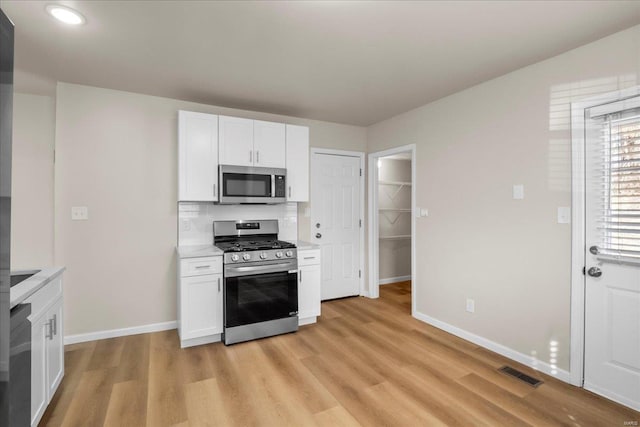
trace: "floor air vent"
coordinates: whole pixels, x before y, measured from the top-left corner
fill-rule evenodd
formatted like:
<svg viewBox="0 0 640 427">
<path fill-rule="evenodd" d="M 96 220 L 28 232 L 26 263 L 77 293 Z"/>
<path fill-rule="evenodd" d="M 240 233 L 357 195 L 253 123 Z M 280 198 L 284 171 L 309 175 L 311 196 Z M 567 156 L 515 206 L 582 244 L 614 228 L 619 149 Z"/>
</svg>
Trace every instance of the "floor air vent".
<svg viewBox="0 0 640 427">
<path fill-rule="evenodd" d="M 538 387 L 539 385 L 543 384 L 543 381 L 537 379 L 530 376 L 511 367 L 507 366 L 500 367 L 498 370 L 508 375 L 516 378 L 534 387 Z"/>
</svg>

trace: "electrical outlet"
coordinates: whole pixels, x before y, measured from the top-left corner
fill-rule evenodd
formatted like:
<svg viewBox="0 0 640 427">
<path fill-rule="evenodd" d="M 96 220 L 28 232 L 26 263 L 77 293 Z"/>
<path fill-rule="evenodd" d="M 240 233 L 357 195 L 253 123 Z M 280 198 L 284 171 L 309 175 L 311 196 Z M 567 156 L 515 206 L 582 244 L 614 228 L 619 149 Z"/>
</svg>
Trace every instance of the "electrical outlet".
<svg viewBox="0 0 640 427">
<path fill-rule="evenodd" d="M 466 301 L 466 311 L 472 313 L 476 312 L 475 311 L 475 302 L 473 299 L 467 298 Z"/>
<path fill-rule="evenodd" d="M 74 220 L 88 220 L 88 207 L 84 206 L 81 206 L 77 207 L 72 207 L 71 210 L 71 219 Z"/>
<path fill-rule="evenodd" d="M 524 199 L 524 187 L 522 184 L 518 184 L 513 186 L 513 199 L 520 200 L 520 199 Z"/>
</svg>

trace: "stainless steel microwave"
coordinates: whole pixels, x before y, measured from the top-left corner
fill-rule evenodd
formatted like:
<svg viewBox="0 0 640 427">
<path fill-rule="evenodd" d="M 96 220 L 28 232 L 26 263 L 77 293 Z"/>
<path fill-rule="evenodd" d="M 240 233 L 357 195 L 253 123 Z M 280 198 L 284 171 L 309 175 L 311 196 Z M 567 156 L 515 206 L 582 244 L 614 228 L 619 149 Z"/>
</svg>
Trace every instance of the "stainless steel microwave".
<svg viewBox="0 0 640 427">
<path fill-rule="evenodd" d="M 219 165 L 219 181 L 220 187 L 219 204 L 269 204 L 282 203 L 286 202 L 286 169 L 242 166 L 226 165 Z"/>
</svg>

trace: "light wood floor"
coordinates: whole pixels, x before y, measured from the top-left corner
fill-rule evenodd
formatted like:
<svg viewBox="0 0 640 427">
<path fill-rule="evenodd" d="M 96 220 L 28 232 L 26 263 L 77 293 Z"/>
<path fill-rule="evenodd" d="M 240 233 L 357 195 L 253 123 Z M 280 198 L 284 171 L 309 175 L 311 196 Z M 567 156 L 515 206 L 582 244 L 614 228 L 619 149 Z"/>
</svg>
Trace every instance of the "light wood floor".
<svg viewBox="0 0 640 427">
<path fill-rule="evenodd" d="M 180 350 L 176 330 L 71 345 L 66 347 L 66 375 L 41 424 L 55 426 L 198 426 L 203 425 L 228 426 L 400 426 L 471 425 L 510 426 L 521 425 L 623 426 L 625 421 L 640 421 L 640 414 L 580 389 L 541 375 L 491 352 L 413 319 L 410 315 L 410 283 L 405 282 L 381 287 L 381 299 L 352 298 L 322 303 L 322 318 L 317 324 L 303 327 L 296 333 L 226 347 L 220 343 Z M 544 380 L 545 384 L 535 389 L 495 370 L 506 363 Z"/>
</svg>

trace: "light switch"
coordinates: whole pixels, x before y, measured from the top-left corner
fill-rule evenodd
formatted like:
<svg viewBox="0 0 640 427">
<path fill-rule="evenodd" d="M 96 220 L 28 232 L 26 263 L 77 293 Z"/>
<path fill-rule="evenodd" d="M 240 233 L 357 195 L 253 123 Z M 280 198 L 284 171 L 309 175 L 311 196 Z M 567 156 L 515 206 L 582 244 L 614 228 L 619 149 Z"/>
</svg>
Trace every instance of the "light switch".
<svg viewBox="0 0 640 427">
<path fill-rule="evenodd" d="M 557 222 L 560 224 L 569 224 L 571 221 L 571 211 L 570 207 L 558 207 L 557 216 Z"/>
<path fill-rule="evenodd" d="M 72 207 L 71 210 L 71 219 L 74 220 L 88 220 L 88 207 L 84 206 L 81 206 L 77 207 Z"/>
<path fill-rule="evenodd" d="M 524 187 L 522 184 L 518 184 L 513 186 L 513 199 L 520 200 L 520 199 L 524 199 Z"/>
</svg>

